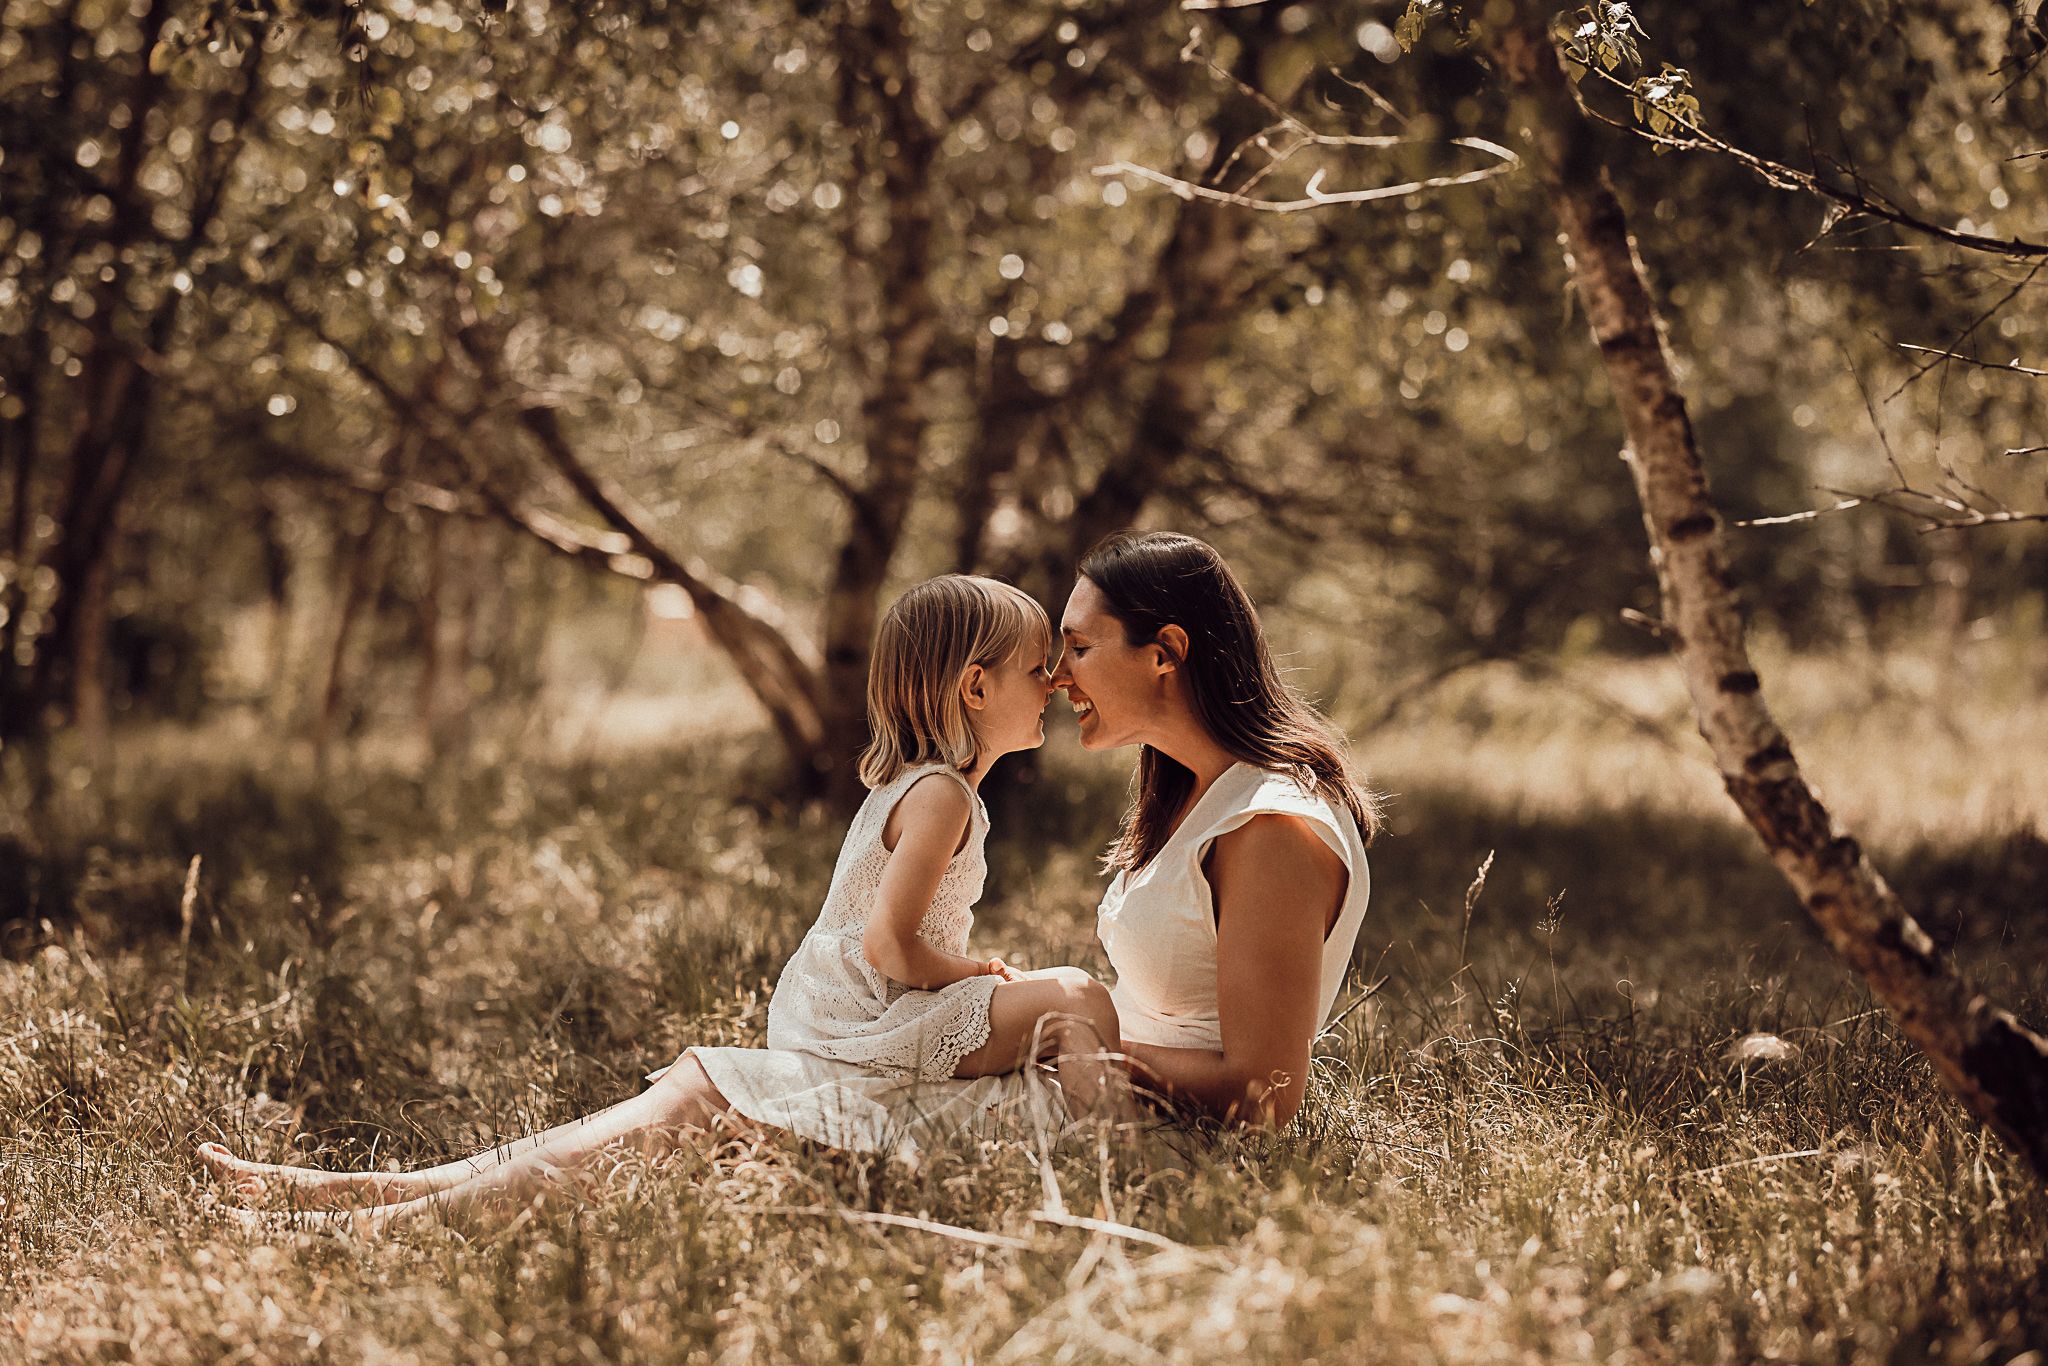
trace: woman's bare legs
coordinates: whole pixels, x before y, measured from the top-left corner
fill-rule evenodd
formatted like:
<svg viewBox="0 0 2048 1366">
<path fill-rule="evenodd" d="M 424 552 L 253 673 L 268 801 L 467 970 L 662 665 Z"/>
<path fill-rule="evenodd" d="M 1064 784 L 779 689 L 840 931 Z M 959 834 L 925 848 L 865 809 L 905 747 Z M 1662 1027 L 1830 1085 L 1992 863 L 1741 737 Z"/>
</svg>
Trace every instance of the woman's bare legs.
<svg viewBox="0 0 2048 1366">
<path fill-rule="evenodd" d="M 219 1143 L 200 1144 L 197 1156 L 241 1200 L 254 1202 L 275 1194 L 296 1210 L 348 1210 L 397 1204 L 447 1191 L 546 1145 L 574 1139 L 626 1107 L 654 1093 L 649 1092 L 466 1157 L 425 1168 L 401 1172 L 354 1171 L 340 1172 L 250 1161 L 235 1156 Z M 676 1080 L 700 1087 L 717 1100 L 715 1114 L 728 1108 L 694 1059 L 687 1059 L 690 1076 Z M 685 1070 L 681 1062 L 662 1077 L 663 1083 Z"/>
<path fill-rule="evenodd" d="M 1107 988 L 1080 968 L 1060 967 L 1024 974 L 1020 980 L 997 986 L 990 1000 L 990 1038 L 956 1065 L 954 1075 L 965 1079 L 1015 1071 L 1040 1059 L 1053 1060 L 1062 1090 L 1075 1113 L 1120 1121 L 1134 1114 L 1126 1072 L 1120 1061 L 1121 1045 L 1117 1016 Z"/>
</svg>

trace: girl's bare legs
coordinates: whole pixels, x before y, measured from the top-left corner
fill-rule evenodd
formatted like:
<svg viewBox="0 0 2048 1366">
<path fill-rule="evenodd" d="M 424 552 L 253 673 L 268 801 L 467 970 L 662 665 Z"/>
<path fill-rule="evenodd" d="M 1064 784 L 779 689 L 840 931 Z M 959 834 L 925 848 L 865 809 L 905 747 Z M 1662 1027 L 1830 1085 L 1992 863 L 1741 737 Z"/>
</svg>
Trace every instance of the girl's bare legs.
<svg viewBox="0 0 2048 1366">
<path fill-rule="evenodd" d="M 250 1161 L 235 1156 L 219 1142 L 201 1144 L 197 1157 L 241 1199 L 254 1202 L 274 1193 L 299 1210 L 344 1210 L 401 1203 L 451 1189 L 545 1145 L 574 1138 L 652 1091 L 464 1158 L 421 1169 L 401 1172 L 352 1171 L 338 1172 Z M 689 1060 L 692 1084 L 699 1079 L 712 1096 L 718 1095 L 693 1058 Z M 684 1069 L 680 1063 L 661 1078 L 665 1082 Z M 718 1097 L 717 1111 L 726 1109 L 723 1097 Z"/>
<path fill-rule="evenodd" d="M 702 1139 L 731 1109 L 694 1057 L 684 1058 L 647 1091 L 584 1120 L 559 1137 L 532 1146 L 456 1184 L 418 1198 L 323 1217 L 356 1231 L 377 1232 L 396 1224 L 424 1218 L 474 1230 L 530 1205 L 536 1198 L 566 1187 L 578 1187 L 630 1151 L 656 1157 Z"/>
<path fill-rule="evenodd" d="M 1039 1059 L 1052 1059 L 1063 1092 L 1075 1114 L 1118 1120 L 1132 1117 L 1134 1110 L 1126 1072 L 1120 1061 L 1121 1047 L 1118 1019 L 1107 988 L 1079 968 L 1062 967 L 1024 974 L 1020 980 L 997 986 L 990 1000 L 990 1038 L 956 1065 L 954 1075 L 965 1079 L 1015 1071 Z"/>
</svg>

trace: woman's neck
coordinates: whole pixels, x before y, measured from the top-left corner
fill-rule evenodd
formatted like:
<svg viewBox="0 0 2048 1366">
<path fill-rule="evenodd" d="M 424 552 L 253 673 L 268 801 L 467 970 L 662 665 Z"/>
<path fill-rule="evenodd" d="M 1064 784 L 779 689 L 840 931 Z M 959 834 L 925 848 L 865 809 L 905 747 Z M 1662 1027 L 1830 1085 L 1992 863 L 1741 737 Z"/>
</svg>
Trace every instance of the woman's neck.
<svg viewBox="0 0 2048 1366">
<path fill-rule="evenodd" d="M 1184 725 L 1175 727 L 1147 740 L 1152 747 L 1193 774 L 1194 782 L 1188 799 L 1190 803 L 1200 798 L 1215 781 L 1238 760 L 1214 740 L 1191 714 Z"/>
</svg>

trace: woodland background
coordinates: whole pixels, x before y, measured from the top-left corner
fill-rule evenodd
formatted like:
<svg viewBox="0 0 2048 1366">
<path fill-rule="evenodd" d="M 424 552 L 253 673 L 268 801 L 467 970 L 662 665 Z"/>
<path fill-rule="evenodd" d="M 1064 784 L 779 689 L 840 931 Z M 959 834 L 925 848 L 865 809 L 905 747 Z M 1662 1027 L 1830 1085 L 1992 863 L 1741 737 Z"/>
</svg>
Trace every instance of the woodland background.
<svg viewBox="0 0 2048 1366">
<path fill-rule="evenodd" d="M 1497 1356 L 2003 1360 L 2048 1343 L 2042 1190 L 1979 1132 L 1825 950 L 1725 802 L 1665 648 L 1619 422 L 1535 176 L 1512 107 L 1464 31 L 1489 15 L 1388 3 L 1172 9 L 1126 3 L 296 4 L 0 3 L 0 1118 L 0 1341 L 28 1354 L 443 1356 L 1141 1354 Z M 1349 1015 L 1300 1130 L 1279 1140 L 1157 1134 L 1145 1155 L 970 1151 L 871 1165 L 811 1152 L 730 1152 L 626 1181 L 616 1202 L 535 1219 L 480 1249 L 429 1235 L 392 1248 L 256 1246 L 217 1225 L 184 1148 L 201 1136 L 326 1163 L 428 1159 L 602 1104 L 685 1041 L 755 1041 L 772 976 L 812 915 L 839 836 L 875 615 L 903 585 L 954 568 L 1011 576 L 1057 611 L 1081 550 L 1125 524 L 1193 530 L 1240 567 L 1298 681 L 1344 725 L 1393 810 Z M 2038 1026 L 2048 979 L 2048 552 L 2041 260 L 2048 151 L 2040 11 L 2020 0 L 1784 6 L 1651 3 L 1559 17 L 1618 49 L 1577 83 L 1650 276 L 1755 626 L 1765 690 L 1810 769 L 1955 965 Z M 1100 967 L 1089 911 L 1127 770 L 1076 748 L 1055 717 L 1053 744 L 997 791 L 990 948 Z M 1713 137 L 1896 213 L 1851 212 L 1724 151 L 1657 148 L 1688 108 Z M 1174 191 L 1160 179 L 1273 202 L 1412 183 L 1412 192 L 1279 213 Z M 1007 1248 L 858 1221 L 888 1210 L 1004 1234 Z M 1067 1207 L 1152 1230 L 1166 1248 L 1034 1219 Z"/>
</svg>

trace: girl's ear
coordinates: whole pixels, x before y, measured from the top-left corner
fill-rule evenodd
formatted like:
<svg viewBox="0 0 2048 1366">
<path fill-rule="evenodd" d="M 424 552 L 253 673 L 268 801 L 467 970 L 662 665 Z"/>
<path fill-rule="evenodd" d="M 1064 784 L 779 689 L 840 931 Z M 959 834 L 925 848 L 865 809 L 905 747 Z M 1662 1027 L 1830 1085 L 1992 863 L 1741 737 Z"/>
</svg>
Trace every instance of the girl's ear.
<svg viewBox="0 0 2048 1366">
<path fill-rule="evenodd" d="M 1188 636 L 1183 628 L 1177 625 L 1170 624 L 1162 627 L 1154 642 L 1156 672 L 1163 674 L 1173 672 L 1186 660 L 1189 646 Z"/>
<path fill-rule="evenodd" d="M 970 664 L 963 674 L 960 683 L 961 696 L 964 703 L 970 710 L 977 711 L 984 709 L 988 702 L 987 671 L 979 664 Z"/>
</svg>

